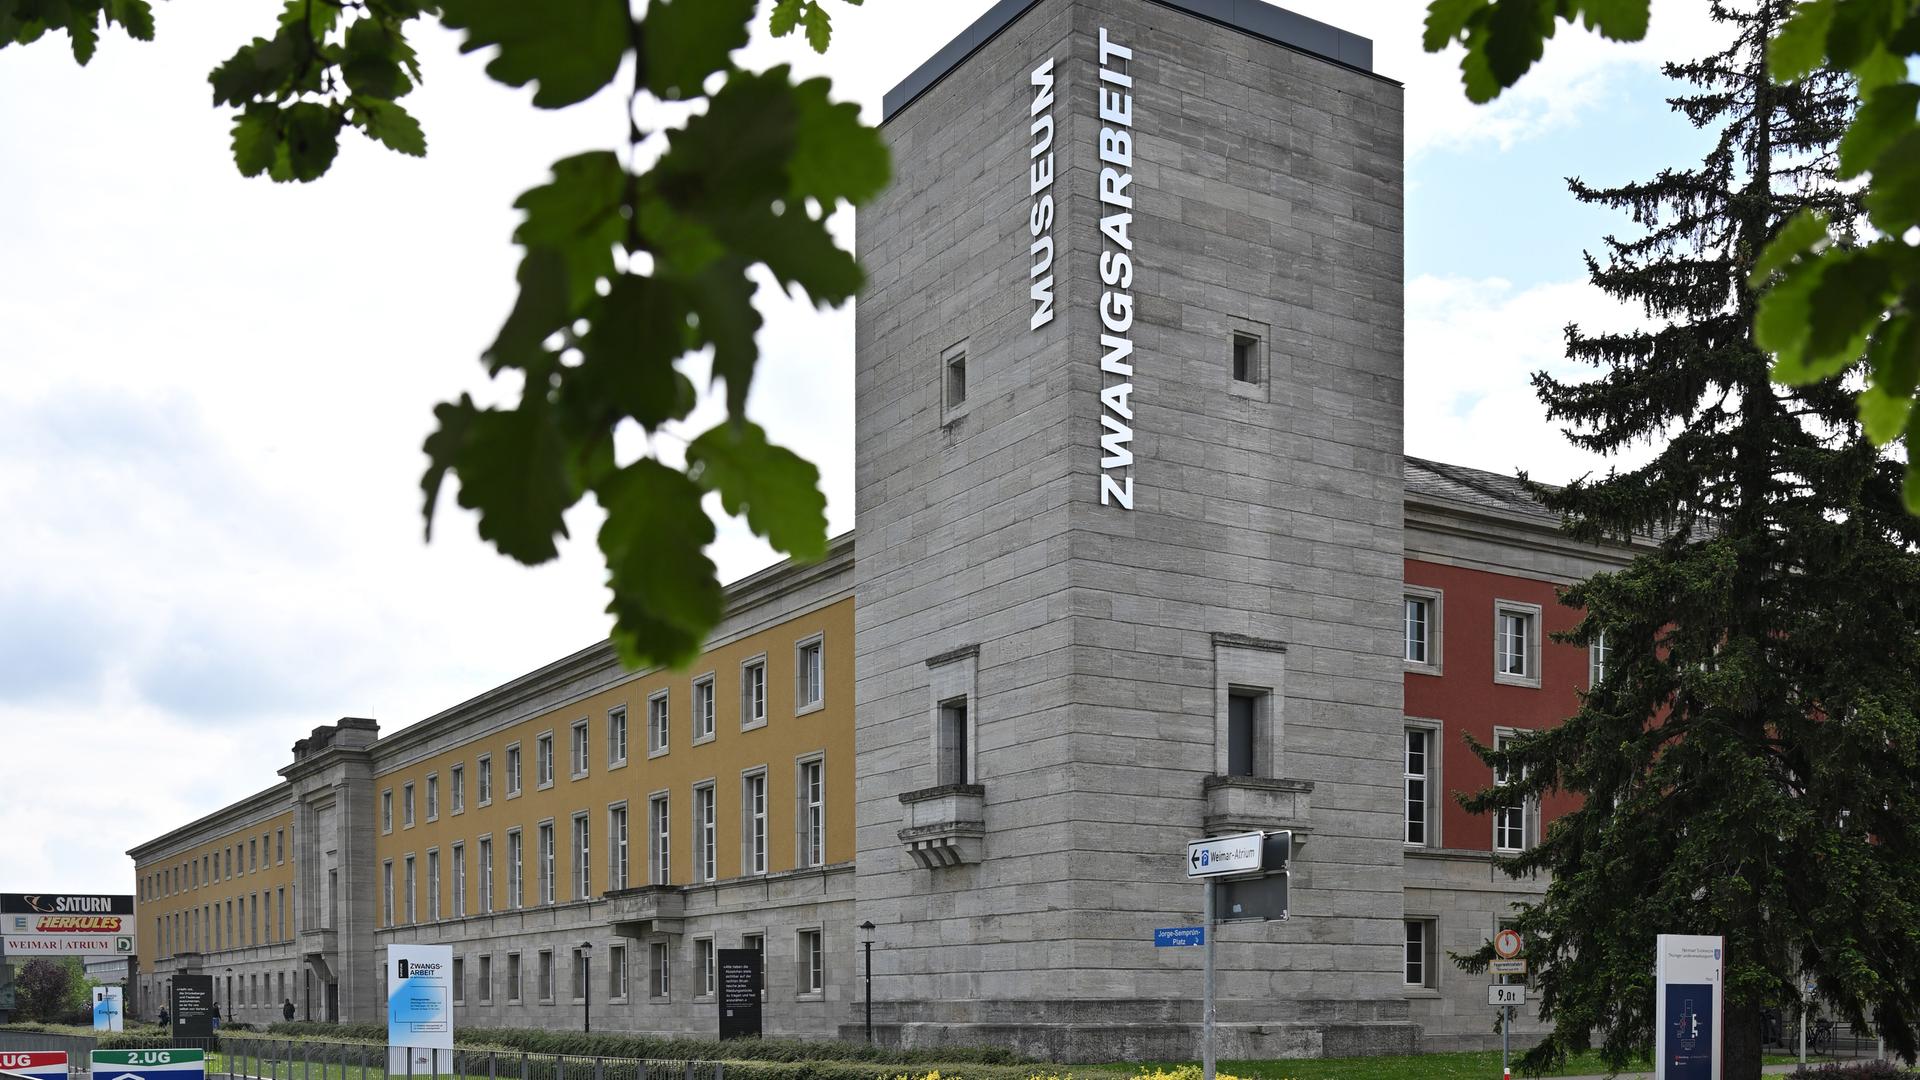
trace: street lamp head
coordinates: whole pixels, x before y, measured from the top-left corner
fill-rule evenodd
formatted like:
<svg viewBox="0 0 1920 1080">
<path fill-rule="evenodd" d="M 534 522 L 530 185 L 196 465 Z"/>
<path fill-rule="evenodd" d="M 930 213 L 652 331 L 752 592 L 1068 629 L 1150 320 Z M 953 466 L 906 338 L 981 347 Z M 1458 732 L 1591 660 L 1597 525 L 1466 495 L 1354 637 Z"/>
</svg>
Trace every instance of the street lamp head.
<svg viewBox="0 0 1920 1080">
<path fill-rule="evenodd" d="M 583 941 L 579 947 L 583 950 L 590 950 L 594 947 L 593 942 L 589 941 Z"/>
<path fill-rule="evenodd" d="M 866 942 L 871 942 L 876 929 L 875 924 L 868 920 L 862 922 L 858 928 L 862 934 L 862 940 Z"/>
</svg>

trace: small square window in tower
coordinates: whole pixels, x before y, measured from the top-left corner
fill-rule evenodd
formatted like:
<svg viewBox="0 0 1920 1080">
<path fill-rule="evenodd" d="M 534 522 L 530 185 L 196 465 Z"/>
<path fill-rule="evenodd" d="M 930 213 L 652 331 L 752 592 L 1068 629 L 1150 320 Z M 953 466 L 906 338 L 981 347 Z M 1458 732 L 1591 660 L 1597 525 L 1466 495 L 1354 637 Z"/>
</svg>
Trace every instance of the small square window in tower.
<svg viewBox="0 0 1920 1080">
<path fill-rule="evenodd" d="M 1232 358 L 1232 376 L 1235 382 L 1258 384 L 1261 380 L 1259 353 L 1259 339 L 1250 335 L 1237 333 L 1233 335 Z"/>
<path fill-rule="evenodd" d="M 967 370 L 966 355 L 961 353 L 945 359 L 945 406 L 948 411 L 966 402 L 967 395 Z"/>
</svg>

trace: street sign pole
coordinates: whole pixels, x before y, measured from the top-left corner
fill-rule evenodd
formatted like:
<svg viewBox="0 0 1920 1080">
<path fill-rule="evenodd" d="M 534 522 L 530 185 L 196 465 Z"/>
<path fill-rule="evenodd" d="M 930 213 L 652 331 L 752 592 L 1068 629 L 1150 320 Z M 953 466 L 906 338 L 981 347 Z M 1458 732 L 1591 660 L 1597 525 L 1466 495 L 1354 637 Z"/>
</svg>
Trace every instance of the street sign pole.
<svg viewBox="0 0 1920 1080">
<path fill-rule="evenodd" d="M 1214 1033 L 1215 1013 L 1215 904 L 1216 882 L 1210 878 L 1204 882 L 1205 899 L 1203 917 L 1204 937 L 1203 1048 L 1203 1080 L 1215 1080 L 1216 1069 Z"/>
<path fill-rule="evenodd" d="M 1507 1006 L 1504 1010 L 1504 1019 L 1502 1025 L 1502 1052 L 1503 1080 L 1511 1080 L 1510 1059 L 1510 1029 L 1514 1014 L 1513 1006 Z"/>
</svg>

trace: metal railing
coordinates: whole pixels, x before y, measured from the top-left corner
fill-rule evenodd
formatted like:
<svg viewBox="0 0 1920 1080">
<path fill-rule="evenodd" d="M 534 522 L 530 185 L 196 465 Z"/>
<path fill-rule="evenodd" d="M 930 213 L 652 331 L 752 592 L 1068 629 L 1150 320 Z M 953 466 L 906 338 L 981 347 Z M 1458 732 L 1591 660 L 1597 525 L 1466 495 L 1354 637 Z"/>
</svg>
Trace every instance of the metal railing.
<svg viewBox="0 0 1920 1080">
<path fill-rule="evenodd" d="M 389 1073 L 389 1047 L 377 1044 L 280 1037 L 235 1031 L 209 1040 L 175 1040 L 163 1035 L 140 1041 L 141 1047 L 202 1049 L 207 1052 L 208 1080 L 377 1080 L 413 1076 L 411 1054 L 401 1068 Z M 640 1059 L 456 1048 L 436 1051 L 436 1072 L 465 1080 L 726 1080 L 725 1063 L 719 1061 Z M 90 1073 L 90 1054 L 98 1045 L 98 1038 L 0 1029 L 0 1051 L 48 1050 L 68 1053 L 70 1076 Z M 134 1049 L 123 1040 L 116 1040 L 115 1048 Z M 432 1074 L 422 1070 L 420 1080 L 431 1080 Z"/>
</svg>

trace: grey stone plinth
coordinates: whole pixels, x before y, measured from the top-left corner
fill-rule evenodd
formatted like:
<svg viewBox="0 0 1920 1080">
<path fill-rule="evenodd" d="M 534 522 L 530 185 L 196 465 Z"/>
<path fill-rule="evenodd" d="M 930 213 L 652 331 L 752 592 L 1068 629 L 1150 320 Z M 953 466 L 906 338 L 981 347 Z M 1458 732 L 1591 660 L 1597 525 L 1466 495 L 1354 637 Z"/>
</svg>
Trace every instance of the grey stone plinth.
<svg viewBox="0 0 1920 1080">
<path fill-rule="evenodd" d="M 899 798 L 904 808 L 904 826 L 897 834 L 914 861 L 925 870 L 979 862 L 983 853 L 985 832 L 985 788 L 977 784 L 950 784 L 903 793 Z"/>
<path fill-rule="evenodd" d="M 1204 827 L 1210 836 L 1240 831 L 1291 830 L 1298 846 L 1312 830 L 1311 799 L 1315 784 L 1308 780 L 1236 776 L 1209 776 L 1202 783 L 1206 804 Z"/>
<path fill-rule="evenodd" d="M 683 929 L 685 913 L 685 893 L 676 886 L 652 885 L 607 893 L 608 909 L 607 922 L 618 935 L 633 938 L 643 938 L 651 934 L 679 935 Z"/>
</svg>

